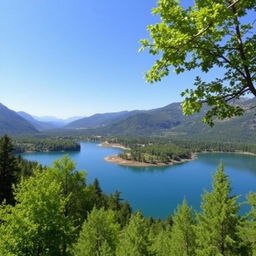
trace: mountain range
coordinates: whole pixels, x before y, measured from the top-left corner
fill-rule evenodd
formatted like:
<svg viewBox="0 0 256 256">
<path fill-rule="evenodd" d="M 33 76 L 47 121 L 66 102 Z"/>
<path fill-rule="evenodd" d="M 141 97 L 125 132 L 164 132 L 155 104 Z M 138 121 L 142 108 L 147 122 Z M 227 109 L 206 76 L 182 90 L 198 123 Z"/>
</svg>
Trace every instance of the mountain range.
<svg viewBox="0 0 256 256">
<path fill-rule="evenodd" d="M 46 122 L 40 121 L 34 117 L 24 112 L 18 112 L 18 114 L 4 106 L 0 104 L 0 133 L 15 134 L 36 133 L 40 131 L 49 132 L 55 131 L 55 133 L 76 134 L 76 133 L 88 135 L 121 136 L 147 136 L 158 135 L 180 137 L 191 137 L 200 139 L 215 140 L 217 139 L 221 141 L 226 140 L 256 142 L 256 123 L 255 108 L 245 112 L 243 116 L 220 121 L 216 120 L 213 128 L 202 123 L 202 118 L 208 109 L 204 106 L 201 112 L 190 116 L 183 116 L 180 103 L 173 103 L 164 107 L 145 111 L 133 110 L 135 111 L 124 111 L 112 113 L 97 114 L 87 117 L 78 119 L 67 124 L 64 121 L 61 126 L 54 124 L 54 120 Z M 251 99 L 243 99 L 236 103 L 246 108 L 250 108 L 256 105 L 256 98 Z M 61 127 L 61 129 L 55 130 Z"/>
<path fill-rule="evenodd" d="M 111 113 L 97 114 L 87 117 L 73 121 L 66 125 L 65 128 L 72 129 L 86 129 L 104 127 L 109 125 L 114 122 L 121 121 L 140 112 L 141 111 L 124 111 Z"/>
<path fill-rule="evenodd" d="M 27 134 L 34 134 L 38 132 L 38 130 L 29 122 L 14 111 L 11 110 L 2 104 L 0 102 L 0 134 L 8 134 L 12 135 Z"/>
<path fill-rule="evenodd" d="M 49 122 L 40 121 L 35 118 L 29 114 L 25 112 L 21 111 L 17 112 L 18 116 L 19 115 L 27 121 L 34 126 L 34 128 L 38 130 L 38 131 L 42 131 L 56 128 L 58 127 L 53 124 L 55 123 Z"/>
</svg>

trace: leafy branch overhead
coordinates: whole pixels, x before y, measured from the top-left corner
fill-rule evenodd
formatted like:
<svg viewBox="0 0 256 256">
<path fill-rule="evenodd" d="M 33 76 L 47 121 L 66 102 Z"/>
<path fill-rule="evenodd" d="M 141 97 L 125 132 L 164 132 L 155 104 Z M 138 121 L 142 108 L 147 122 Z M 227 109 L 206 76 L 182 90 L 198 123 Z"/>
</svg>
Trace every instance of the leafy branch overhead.
<svg viewBox="0 0 256 256">
<path fill-rule="evenodd" d="M 159 58 L 152 67 L 146 74 L 147 81 L 152 83 L 160 81 L 163 77 L 168 75 L 172 66 L 177 74 L 194 69 L 198 69 L 206 73 L 215 68 L 219 73 L 217 78 L 210 82 L 204 82 L 198 76 L 195 80 L 195 89 L 187 89 L 182 94 L 185 98 L 182 106 L 184 114 L 189 115 L 200 111 L 205 102 L 211 107 L 204 118 L 204 122 L 213 125 L 213 119 L 215 116 L 220 119 L 229 118 L 233 116 L 242 115 L 246 109 L 244 109 L 234 104 L 234 100 L 249 94 L 256 96 L 256 53 L 255 55 L 256 43 L 255 25 L 256 21 L 256 0 L 196 0 L 193 6 L 185 8 L 176 0 L 159 0 L 157 7 L 153 9 L 152 13 L 160 16 L 160 22 L 156 24 L 147 26 L 152 40 L 145 39 L 141 40 L 142 46 L 141 50 L 148 49 L 151 54 L 155 55 Z"/>
</svg>

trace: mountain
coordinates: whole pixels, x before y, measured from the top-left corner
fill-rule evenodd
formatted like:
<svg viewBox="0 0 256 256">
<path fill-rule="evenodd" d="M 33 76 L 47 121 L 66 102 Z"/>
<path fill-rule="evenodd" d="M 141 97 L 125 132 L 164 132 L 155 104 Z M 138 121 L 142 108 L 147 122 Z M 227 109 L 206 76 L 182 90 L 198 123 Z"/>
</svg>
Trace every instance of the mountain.
<svg viewBox="0 0 256 256">
<path fill-rule="evenodd" d="M 251 107 L 256 106 L 256 98 L 251 99 L 243 99 L 235 102 L 232 104 L 237 104 L 248 110 L 243 116 L 222 120 L 215 120 L 215 124 L 214 127 L 210 127 L 202 122 L 202 119 L 209 107 L 204 106 L 201 112 L 190 116 L 185 116 L 182 114 L 181 103 L 173 103 L 164 107 L 156 109 L 134 113 L 120 120 L 117 119 L 102 127 L 99 127 L 95 129 L 89 129 L 86 133 L 92 135 L 115 136 L 125 136 L 129 137 L 138 136 L 152 136 L 156 135 L 167 136 L 172 136 L 175 138 L 193 138 L 198 140 L 217 141 L 230 141 L 254 143 L 256 142 L 256 109 Z"/>
<path fill-rule="evenodd" d="M 242 99 L 232 103 L 239 105 L 248 110 L 243 116 L 222 120 L 215 120 L 215 124 L 213 128 L 202 123 L 202 119 L 209 107 L 204 106 L 201 112 L 190 116 L 185 116 L 182 114 L 181 103 L 173 103 L 161 108 L 144 111 L 125 111 L 112 113 L 96 114 L 92 116 L 79 119 L 68 124 L 63 128 L 50 130 L 55 122 L 62 122 L 57 125 L 64 125 L 65 120 L 48 117 L 44 119 L 53 121 L 49 123 L 42 122 L 24 112 L 19 112 L 19 115 L 1 104 L 0 105 L 0 134 L 8 133 L 9 134 L 22 134 L 35 133 L 39 130 L 49 130 L 46 134 L 63 135 L 92 135 L 133 137 L 138 136 L 171 136 L 178 139 L 194 139 L 206 141 L 228 141 L 256 143 L 256 98 L 250 99 Z"/>
<path fill-rule="evenodd" d="M 5 134 L 12 135 L 33 134 L 37 133 L 38 132 L 36 128 L 26 120 L 15 112 L 7 108 L 7 107 L 0 103 L 0 133 L 1 135 Z"/>
<path fill-rule="evenodd" d="M 44 122 L 36 120 L 34 117 L 25 112 L 21 111 L 20 111 L 16 113 L 25 119 L 31 124 L 39 131 L 43 131 L 56 128 L 56 127 L 53 123 L 49 122 Z"/>
<path fill-rule="evenodd" d="M 66 119 L 62 119 L 51 116 L 44 116 L 40 117 L 34 116 L 32 117 L 37 120 L 37 121 L 50 123 L 54 126 L 56 127 L 54 128 L 61 128 L 65 126 L 71 122 L 72 122 L 78 119 L 79 119 L 83 118 L 79 116 L 75 117 L 71 117 Z"/>
<path fill-rule="evenodd" d="M 123 120 L 139 112 L 139 111 L 134 110 L 136 111 L 126 111 L 110 113 L 98 114 L 93 115 L 89 117 L 82 118 L 72 122 L 65 126 L 65 128 L 70 129 L 88 129 L 95 128 L 104 127 L 114 122 Z"/>
<path fill-rule="evenodd" d="M 126 136 L 149 136 L 159 134 L 170 130 L 174 127 L 178 126 L 185 122 L 186 118 L 182 113 L 180 103 L 173 103 L 161 108 L 145 111 L 138 112 L 134 113 L 127 117 L 120 120 L 116 120 L 107 126 L 103 128 L 97 130 L 105 134 L 111 135 Z M 199 119 L 199 117 L 196 118 Z"/>
</svg>

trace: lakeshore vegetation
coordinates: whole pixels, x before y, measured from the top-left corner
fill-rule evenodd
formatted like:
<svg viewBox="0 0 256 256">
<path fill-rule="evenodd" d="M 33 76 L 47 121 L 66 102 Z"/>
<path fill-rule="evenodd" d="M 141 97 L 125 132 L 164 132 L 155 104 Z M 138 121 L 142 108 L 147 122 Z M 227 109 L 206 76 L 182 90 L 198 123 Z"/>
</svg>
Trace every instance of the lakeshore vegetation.
<svg viewBox="0 0 256 256">
<path fill-rule="evenodd" d="M 173 144 L 166 145 L 156 144 L 151 144 L 147 145 L 139 145 L 141 146 L 136 145 L 120 154 L 119 155 L 122 159 L 152 164 L 170 164 L 174 162 L 180 162 L 185 159 L 191 159 L 191 154 L 189 151 L 185 150 L 184 149 Z"/>
<path fill-rule="evenodd" d="M 119 147 L 124 148 L 124 151 L 117 156 L 111 156 L 105 159 L 111 162 L 124 165 L 141 166 L 146 165 L 144 166 L 165 165 L 192 160 L 195 156 L 196 153 L 205 152 L 243 152 L 249 154 L 256 154 L 256 144 L 237 143 L 233 142 L 226 143 L 206 141 L 186 140 L 175 140 L 171 138 L 164 137 L 136 138 L 105 138 L 106 140 L 105 145 L 111 146 L 115 146 L 119 145 Z"/>
<path fill-rule="evenodd" d="M 23 165 L 32 169 L 28 172 L 22 172 L 17 161 L 18 157 L 12 154 L 13 147 L 9 138 L 5 136 L 0 139 L 0 180 L 4 182 L 5 186 L 0 186 L 1 203 L 0 212 L 0 255 L 21 256 L 29 255 L 98 256 L 124 256 L 129 255 L 148 256 L 172 256 L 187 255 L 191 256 L 212 255 L 228 255 L 237 256 L 256 255 L 256 193 L 250 193 L 247 198 L 247 203 L 250 208 L 245 216 L 239 216 L 239 209 L 238 196 L 231 196 L 231 183 L 225 174 L 223 165 L 219 165 L 213 179 L 212 189 L 202 194 L 201 212 L 195 212 L 185 200 L 178 206 L 174 214 L 164 220 L 145 218 L 141 212 L 132 212 L 128 203 L 122 200 L 119 191 L 107 196 L 102 192 L 99 181 L 95 180 L 92 184 L 86 184 L 86 171 L 78 171 L 71 159 L 67 156 L 57 161 L 50 168 L 31 163 L 31 167 L 27 162 Z"/>
<path fill-rule="evenodd" d="M 185 151 L 194 152 L 205 152 L 203 151 L 212 152 L 218 151 L 221 152 L 247 152 L 251 153 L 256 154 L 256 147 L 255 143 L 245 142 L 232 141 L 226 142 L 222 142 L 217 139 L 217 137 L 213 137 L 212 140 L 203 140 L 199 138 L 197 139 L 190 139 L 186 137 L 183 139 L 179 137 L 175 138 L 166 136 L 163 137 L 159 136 L 152 137 L 102 137 L 97 140 L 106 140 L 110 144 L 119 144 L 126 148 L 130 148 L 148 145 L 157 144 L 160 146 L 163 145 L 174 145 L 181 148 Z M 98 141 L 93 137 L 87 137 L 93 141 Z"/>
<path fill-rule="evenodd" d="M 55 136 L 49 137 L 40 138 L 29 136 L 31 137 L 27 137 L 17 138 L 14 141 L 14 149 L 16 153 L 29 152 L 42 152 L 63 151 L 79 151 L 80 149 L 80 144 L 73 139 L 72 139 L 68 137 L 53 137 Z"/>
</svg>

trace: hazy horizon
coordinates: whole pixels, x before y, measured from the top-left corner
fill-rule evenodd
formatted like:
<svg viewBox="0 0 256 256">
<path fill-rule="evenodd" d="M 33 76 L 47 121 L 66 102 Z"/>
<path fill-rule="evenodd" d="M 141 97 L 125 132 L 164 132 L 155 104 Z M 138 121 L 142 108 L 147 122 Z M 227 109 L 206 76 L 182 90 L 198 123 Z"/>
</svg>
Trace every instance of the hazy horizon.
<svg viewBox="0 0 256 256">
<path fill-rule="evenodd" d="M 60 116 L 48 115 L 47 113 L 43 113 L 45 114 L 39 116 L 32 113 L 21 110 L 14 109 L 8 106 L 8 105 L 1 102 L 5 107 L 18 113 L 19 112 L 24 112 L 32 116 L 33 118 L 42 120 L 43 119 L 51 119 L 51 118 L 63 120 L 74 119 L 72 118 L 78 119 L 82 118 L 89 117 L 96 114 L 102 114 L 119 112 L 132 111 L 146 111 L 154 109 L 161 108 L 173 103 L 181 103 L 176 101 L 177 102 L 171 102 L 168 104 L 163 106 L 159 106 L 155 108 L 141 109 L 129 109 L 117 110 L 109 112 L 96 112 L 89 115 L 79 115 L 73 114 L 75 115 L 64 117 L 66 116 Z"/>
</svg>

